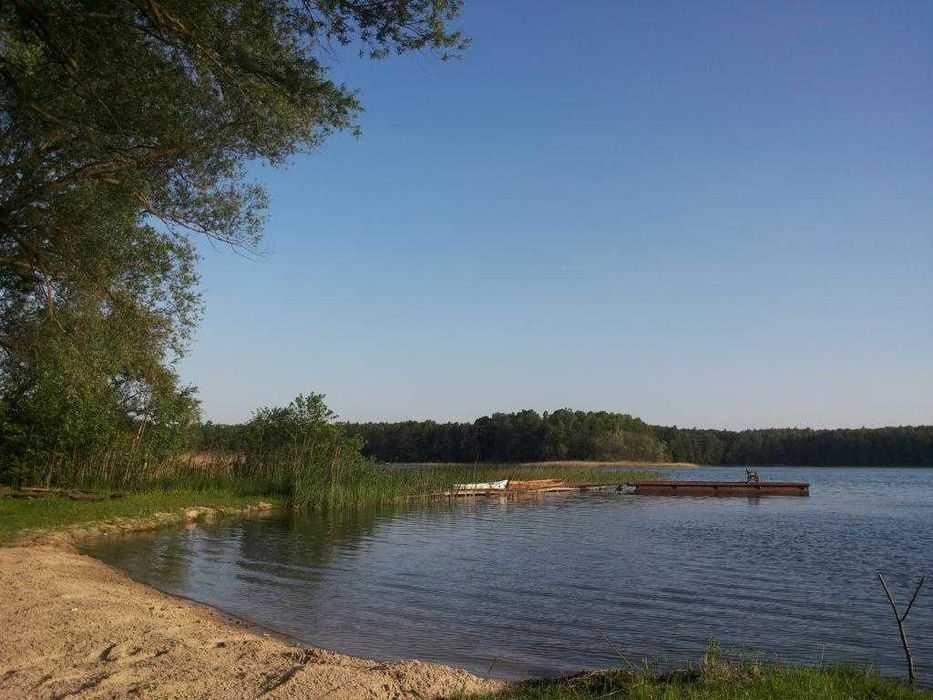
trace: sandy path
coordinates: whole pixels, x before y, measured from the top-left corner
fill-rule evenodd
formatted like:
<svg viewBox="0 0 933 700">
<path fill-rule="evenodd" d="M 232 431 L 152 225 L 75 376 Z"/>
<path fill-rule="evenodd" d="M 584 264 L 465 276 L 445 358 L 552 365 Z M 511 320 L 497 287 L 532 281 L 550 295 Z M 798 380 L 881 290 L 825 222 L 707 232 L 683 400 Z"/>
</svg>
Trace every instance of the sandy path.
<svg viewBox="0 0 933 700">
<path fill-rule="evenodd" d="M 370 698 L 434 698 L 495 689 L 499 683 L 482 680 L 462 670 L 416 661 L 384 664 L 292 644 L 223 615 L 210 608 L 162 594 L 89 557 L 60 546 L 0 547 L 0 698 L 320 698 L 355 700 Z"/>
</svg>

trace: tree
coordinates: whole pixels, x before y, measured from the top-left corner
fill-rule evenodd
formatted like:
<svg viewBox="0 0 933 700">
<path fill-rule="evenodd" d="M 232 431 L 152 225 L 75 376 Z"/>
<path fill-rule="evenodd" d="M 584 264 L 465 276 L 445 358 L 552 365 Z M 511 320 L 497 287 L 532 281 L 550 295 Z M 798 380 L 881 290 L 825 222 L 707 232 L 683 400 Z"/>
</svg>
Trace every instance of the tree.
<svg viewBox="0 0 933 700">
<path fill-rule="evenodd" d="M 26 422 L 40 415 L 64 417 L 87 408 L 97 418 L 79 421 L 84 435 L 103 434 L 96 420 L 143 437 L 146 426 L 169 419 L 158 411 L 192 396 L 179 387 L 171 364 L 184 352 L 200 308 L 191 235 L 201 235 L 239 247 L 254 247 L 261 235 L 266 200 L 262 188 L 246 179 L 245 164 L 256 159 L 277 165 L 298 152 L 311 150 L 335 130 L 353 128 L 361 105 L 351 90 L 329 80 L 322 58 L 333 44 L 359 42 L 372 57 L 426 48 L 446 54 L 465 47 L 463 36 L 447 27 L 460 11 L 460 0 L 58 0 L 13 0 L 0 6 L 0 414 L 0 432 L 36 449 L 38 430 Z M 60 433 L 42 436 L 42 450 L 74 451 L 81 441 Z M 65 387 L 58 398 L 41 387 Z"/>
</svg>

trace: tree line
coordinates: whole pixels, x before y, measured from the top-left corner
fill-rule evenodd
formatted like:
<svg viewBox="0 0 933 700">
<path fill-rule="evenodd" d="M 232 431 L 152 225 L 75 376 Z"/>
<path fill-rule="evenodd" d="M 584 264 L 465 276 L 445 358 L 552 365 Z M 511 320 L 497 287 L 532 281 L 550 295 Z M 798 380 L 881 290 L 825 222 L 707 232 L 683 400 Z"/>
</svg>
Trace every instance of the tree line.
<svg viewBox="0 0 933 700">
<path fill-rule="evenodd" d="M 363 454 L 377 460 L 389 462 L 525 462 L 559 460 L 627 460 L 645 462 L 687 462 L 712 465 L 916 466 L 933 466 L 933 426 L 918 426 L 848 429 L 770 429 L 735 431 L 654 426 L 628 414 L 563 409 L 544 413 L 528 410 L 484 416 L 472 422 L 401 421 L 397 422 L 343 423 L 346 432 L 361 441 Z M 243 438 L 242 426 L 207 423 L 199 428 L 198 444 L 204 449 L 237 450 Z"/>
<path fill-rule="evenodd" d="M 349 432 L 361 438 L 364 445 L 364 453 L 375 458 L 393 462 L 444 461 L 467 462 L 521 462 L 551 460 L 607 460 L 662 461 L 670 458 L 664 445 L 644 422 L 627 414 L 562 410 L 541 414 L 530 409 L 511 413 L 495 413 L 470 423 L 452 423 L 440 424 L 429 421 L 417 422 L 347 424 Z"/>
<path fill-rule="evenodd" d="M 933 426 L 903 426 L 878 428 L 834 429 L 784 428 L 736 431 L 689 429 L 657 426 L 654 432 L 668 445 L 673 460 L 716 465 L 798 465 L 833 466 L 933 466 Z"/>
</svg>

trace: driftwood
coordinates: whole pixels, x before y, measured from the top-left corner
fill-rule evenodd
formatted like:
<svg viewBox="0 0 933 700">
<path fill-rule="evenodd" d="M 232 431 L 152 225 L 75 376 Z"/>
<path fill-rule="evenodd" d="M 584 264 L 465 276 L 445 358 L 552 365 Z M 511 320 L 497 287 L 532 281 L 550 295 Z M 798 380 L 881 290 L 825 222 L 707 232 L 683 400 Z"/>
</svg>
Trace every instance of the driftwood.
<svg viewBox="0 0 933 700">
<path fill-rule="evenodd" d="M 904 623 L 918 597 L 921 589 L 925 581 L 925 576 L 921 576 L 907 607 L 903 614 L 899 613 L 894 596 L 889 589 L 883 575 L 879 572 L 878 577 L 893 611 L 898 627 L 901 641 L 905 654 L 908 671 L 908 677 L 910 685 L 914 685 L 916 678 L 916 668 L 910 643 Z"/>
</svg>

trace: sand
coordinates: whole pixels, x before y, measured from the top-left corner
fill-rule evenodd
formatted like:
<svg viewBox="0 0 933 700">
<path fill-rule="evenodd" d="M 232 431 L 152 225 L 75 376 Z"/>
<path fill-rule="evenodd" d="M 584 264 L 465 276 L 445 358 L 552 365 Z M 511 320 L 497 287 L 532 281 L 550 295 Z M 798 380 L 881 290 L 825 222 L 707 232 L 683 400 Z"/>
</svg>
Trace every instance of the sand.
<svg viewBox="0 0 933 700">
<path fill-rule="evenodd" d="M 478 678 L 460 669 L 417 661 L 382 663 L 301 646 L 227 616 L 212 608 L 163 594 L 90 557 L 80 554 L 67 544 L 0 547 L 0 698 L 327 698 L 332 700 L 438 698 L 500 689 L 503 683 Z"/>
</svg>

